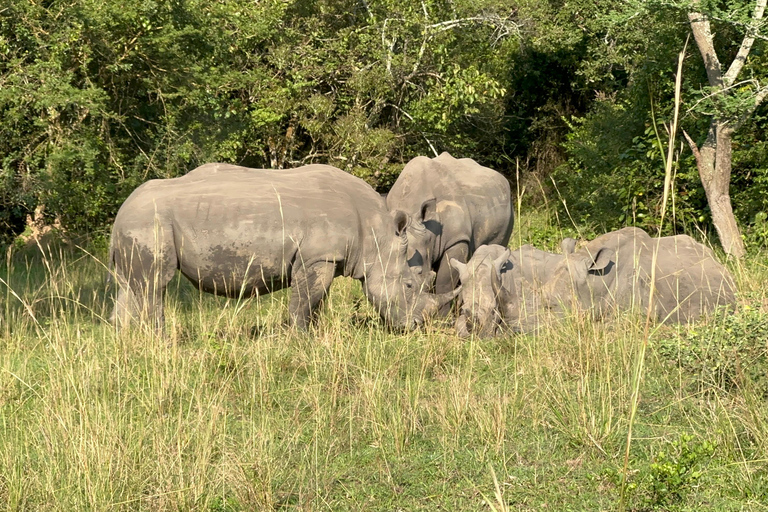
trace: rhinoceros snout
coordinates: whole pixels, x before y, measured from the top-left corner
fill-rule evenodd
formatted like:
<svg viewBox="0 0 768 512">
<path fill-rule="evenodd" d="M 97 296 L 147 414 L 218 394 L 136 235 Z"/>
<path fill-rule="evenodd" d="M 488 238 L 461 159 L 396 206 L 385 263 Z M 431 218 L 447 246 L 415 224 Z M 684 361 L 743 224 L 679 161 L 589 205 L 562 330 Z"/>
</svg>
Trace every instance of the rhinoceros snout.
<svg viewBox="0 0 768 512">
<path fill-rule="evenodd" d="M 473 335 L 479 338 L 490 338 L 496 336 L 498 331 L 498 325 L 493 320 L 485 321 L 478 321 L 471 316 L 472 315 L 461 314 L 457 320 L 455 328 L 459 337 L 466 338 Z"/>
</svg>

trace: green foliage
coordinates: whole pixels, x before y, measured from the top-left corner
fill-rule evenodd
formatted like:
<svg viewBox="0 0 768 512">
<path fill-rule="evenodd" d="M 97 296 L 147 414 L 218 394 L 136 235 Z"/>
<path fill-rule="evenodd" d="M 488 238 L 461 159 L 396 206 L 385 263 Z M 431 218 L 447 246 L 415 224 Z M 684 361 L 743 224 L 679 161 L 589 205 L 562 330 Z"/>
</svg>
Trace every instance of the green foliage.
<svg viewBox="0 0 768 512">
<path fill-rule="evenodd" d="M 745 237 L 747 242 L 747 246 L 754 251 L 761 251 L 768 247 L 768 213 L 759 210 L 754 216 L 752 224 L 746 232 Z"/>
<path fill-rule="evenodd" d="M 766 212 L 768 212 L 768 142 L 763 134 L 768 133 L 768 105 L 763 105 L 742 129 L 734 141 L 732 185 L 732 200 L 739 218 L 746 227 L 744 233 L 747 249 L 753 252 L 768 249 L 768 225 L 766 225 Z"/>
<path fill-rule="evenodd" d="M 565 237 L 588 239 L 594 238 L 597 234 L 591 225 L 573 226 L 568 223 L 558 222 L 547 212 L 540 210 L 526 213 L 515 219 L 515 230 L 509 245 L 514 248 L 527 244 L 546 250 L 554 252 L 560 252 L 560 244 Z M 565 227 L 560 226 L 565 223 Z"/>
<path fill-rule="evenodd" d="M 326 161 L 363 177 L 382 190 L 390 185 L 402 163 L 413 156 L 447 149 L 480 158 L 499 150 L 504 90 L 502 61 L 509 33 L 504 33 L 506 0 L 485 3 L 429 1 L 417 6 L 401 0 L 371 4 L 348 1 L 269 0 L 255 3 L 243 0 L 212 3 L 199 0 L 75 2 L 10 0 L 0 13 L 0 164 L 0 236 L 19 232 L 25 215 L 41 204 L 50 218 L 59 217 L 67 229 L 86 231 L 106 226 L 127 194 L 146 179 L 178 176 L 206 161 L 230 161 L 252 166 L 277 168 Z"/>
<path fill-rule="evenodd" d="M 67 230 L 104 232 L 126 195 L 148 179 L 178 176 L 204 162 L 225 161 L 257 167 L 285 168 L 315 162 L 333 164 L 363 178 L 381 191 L 387 190 L 406 161 L 417 155 L 446 151 L 473 158 L 510 175 L 519 171 L 523 186 L 566 200 L 561 216 L 600 230 L 634 223 L 649 230 L 657 227 L 676 59 L 690 31 L 686 16 L 689 2 L 584 0 L 541 2 L 529 0 L 445 0 L 363 2 L 356 0 L 224 0 L 213 3 L 200 0 L 87 0 L 35 2 L 7 0 L 0 11 L 0 240 L 23 231 L 25 216 L 44 204 L 48 222 L 58 217 Z M 768 209 L 768 159 L 766 106 L 743 118 L 747 107 L 768 74 L 765 39 L 757 38 L 742 75 L 746 78 L 725 92 L 709 88 L 701 60 L 691 42 L 685 64 L 681 126 L 701 145 L 712 114 L 745 123 L 735 135 L 733 149 L 733 203 L 745 232 L 752 249 L 763 247 L 759 213 Z M 676 143 L 674 207 L 668 229 L 709 228 L 709 214 L 692 155 Z M 751 1 L 702 1 L 701 8 L 711 17 L 722 62 L 734 56 L 751 14 Z"/>
<path fill-rule="evenodd" d="M 697 386 L 707 389 L 713 386 L 717 388 L 732 391 L 736 389 L 748 389 L 764 399 L 768 398 L 768 379 L 765 369 L 768 364 L 768 315 L 763 311 L 761 300 L 755 297 L 749 304 L 743 306 L 734 314 L 725 316 L 716 322 L 684 330 L 669 337 L 663 337 L 654 342 L 657 351 L 661 357 L 677 366 L 684 375 L 694 380 Z"/>
<path fill-rule="evenodd" d="M 659 451 L 655 456 L 646 473 L 641 476 L 642 480 L 638 490 L 645 508 L 652 510 L 680 510 L 686 503 L 687 494 L 696 486 L 702 475 L 705 466 L 711 459 L 715 451 L 715 445 L 707 440 L 699 440 L 690 435 L 684 434 L 676 441 L 672 442 L 669 451 Z"/>
<path fill-rule="evenodd" d="M 630 224 L 654 230 L 658 226 L 668 140 L 668 128 L 673 108 L 676 55 L 684 46 L 691 30 L 686 19 L 690 2 L 626 2 L 613 9 L 599 9 L 590 25 L 602 39 L 588 38 L 585 44 L 593 56 L 578 71 L 596 83 L 596 96 L 587 114 L 570 117 L 570 129 L 564 146 L 569 160 L 554 175 L 572 216 L 610 229 Z M 737 122 L 749 121 L 736 133 L 733 148 L 732 194 L 737 217 L 746 225 L 754 222 L 756 214 L 764 208 L 763 168 L 767 153 L 763 141 L 766 124 L 759 111 L 753 119 L 749 119 L 757 89 L 767 76 L 765 62 L 765 41 L 757 40 L 743 73 L 750 77 L 725 90 L 711 88 L 708 84 L 702 61 L 693 42 L 689 41 L 683 73 L 681 128 L 691 135 L 699 146 L 703 143 L 712 117 Z M 695 226 L 711 230 L 709 210 L 694 159 L 682 135 L 678 131 L 674 155 L 674 189 L 665 231 L 690 230 Z M 732 60 L 744 34 L 744 25 L 749 22 L 754 2 L 702 2 L 701 9 L 712 19 L 716 49 L 726 65 Z"/>
<path fill-rule="evenodd" d="M 661 135 L 667 123 L 656 117 L 644 118 L 644 113 L 626 103 L 604 101 L 597 105 L 594 111 L 574 123 L 565 146 L 571 157 L 569 163 L 561 167 L 553 174 L 571 214 L 580 223 L 592 223 L 607 231 L 629 225 L 634 225 L 653 232 L 658 231 L 664 182 L 664 161 L 667 149 Z M 709 218 L 706 199 L 692 156 L 688 156 L 673 163 L 673 189 L 664 228 L 665 235 L 680 230 L 687 230 Z"/>
</svg>

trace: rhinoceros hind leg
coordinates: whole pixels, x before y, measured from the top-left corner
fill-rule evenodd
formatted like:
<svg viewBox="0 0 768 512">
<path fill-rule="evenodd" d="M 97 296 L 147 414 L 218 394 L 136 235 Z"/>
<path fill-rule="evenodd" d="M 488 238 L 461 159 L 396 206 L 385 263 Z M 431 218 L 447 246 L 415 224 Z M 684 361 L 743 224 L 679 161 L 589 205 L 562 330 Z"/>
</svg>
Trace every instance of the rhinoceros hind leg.
<svg viewBox="0 0 768 512">
<path fill-rule="evenodd" d="M 134 282 L 132 286 L 127 279 L 117 272 L 117 279 L 118 288 L 114 308 L 109 320 L 119 329 L 123 329 L 134 323 L 146 322 L 158 333 L 162 332 L 164 324 L 164 306 L 163 302 L 166 283 L 155 283 L 149 286 L 144 283 Z"/>
<path fill-rule="evenodd" d="M 469 249 L 467 243 L 459 243 L 449 248 L 442 257 L 438 268 L 435 283 L 435 293 L 439 294 L 449 292 L 455 290 L 459 282 L 459 272 L 452 268 L 449 262 L 453 257 L 462 263 L 466 263 L 469 258 Z M 448 303 L 439 310 L 437 316 L 444 317 L 448 315 L 451 309 L 452 304 Z"/>
<path fill-rule="evenodd" d="M 126 327 L 132 323 L 145 323 L 160 334 L 164 325 L 164 312 L 163 301 L 167 285 L 174 276 L 177 266 L 177 260 L 173 247 L 168 245 L 155 255 L 151 252 L 134 244 L 125 254 L 119 254 L 117 259 L 115 273 L 118 289 L 114 309 L 110 319 L 119 328 Z"/>
<path fill-rule="evenodd" d="M 316 310 L 329 290 L 336 271 L 336 262 L 319 262 L 306 266 L 297 261 L 292 270 L 291 281 L 292 292 L 289 305 L 290 322 L 298 328 L 303 330 L 307 329 Z"/>
<path fill-rule="evenodd" d="M 136 295 L 130 287 L 127 279 L 119 271 L 115 273 L 115 279 L 118 289 L 114 307 L 109 319 L 111 323 L 119 329 L 122 329 L 128 326 L 133 322 L 139 320 L 139 307 Z"/>
</svg>

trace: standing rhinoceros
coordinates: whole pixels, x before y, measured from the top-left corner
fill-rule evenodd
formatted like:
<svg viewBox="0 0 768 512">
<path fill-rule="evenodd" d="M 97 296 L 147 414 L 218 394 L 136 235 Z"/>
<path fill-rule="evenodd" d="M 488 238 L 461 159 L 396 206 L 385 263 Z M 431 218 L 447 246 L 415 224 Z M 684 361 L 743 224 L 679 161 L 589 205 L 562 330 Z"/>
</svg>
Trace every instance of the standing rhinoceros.
<svg viewBox="0 0 768 512">
<path fill-rule="evenodd" d="M 464 337 L 473 334 L 482 337 L 494 336 L 501 327 L 517 331 L 524 330 L 535 324 L 540 304 L 540 289 L 567 253 L 572 252 L 575 245 L 575 239 L 565 239 L 562 244 L 564 254 L 548 253 L 527 244 L 514 251 L 498 245 L 484 245 L 479 247 L 468 263 L 464 264 L 455 259 L 450 259 L 450 264 L 459 274 L 462 289 L 459 298 L 461 304 L 460 313 L 456 323 L 457 335 Z"/>
<path fill-rule="evenodd" d="M 652 315 L 657 321 L 687 323 L 713 311 L 719 305 L 735 305 L 735 286 L 729 271 L 718 262 L 710 249 L 686 235 L 652 238 L 643 230 L 630 227 L 605 234 L 588 243 L 585 247 L 568 255 L 556 267 L 542 289 L 542 300 L 545 306 L 556 313 L 561 313 L 564 308 L 574 305 L 579 308 L 591 310 L 599 316 L 614 310 L 624 310 L 639 305 L 644 312 L 648 305 L 654 255 L 656 251 L 655 291 L 653 297 Z"/>
<path fill-rule="evenodd" d="M 163 292 L 177 269 L 204 292 L 236 297 L 268 293 L 291 285 L 293 289 L 289 307 L 291 321 L 300 328 L 306 328 L 315 310 L 328 291 L 334 277 L 342 275 L 362 280 L 365 294 L 385 320 L 394 327 L 410 329 L 422 322 L 423 317 L 454 297 L 454 292 L 440 297 L 421 293 L 406 260 L 408 215 L 401 211 L 389 212 L 382 198 L 364 181 L 328 165 L 312 165 L 290 170 L 251 169 L 225 164 L 206 164 L 179 178 L 148 181 L 133 192 L 120 208 L 113 226 L 110 253 L 119 288 L 112 319 L 122 325 L 141 315 L 155 321 L 156 328 L 163 328 Z"/>
<path fill-rule="evenodd" d="M 466 262 L 481 244 L 498 244 L 506 246 L 513 228 L 513 209 L 509 183 L 502 175 L 467 158 L 457 159 L 445 152 L 432 159 L 421 156 L 412 159 L 405 167 L 387 196 L 387 205 L 391 211 L 402 210 L 411 215 L 412 223 L 408 230 L 409 248 L 409 264 L 413 267 L 423 269 L 424 274 L 430 269 L 437 272 L 435 288 L 439 294 L 455 289 L 459 274 L 451 270 L 449 262 L 452 257 L 460 262 Z"/>
</svg>

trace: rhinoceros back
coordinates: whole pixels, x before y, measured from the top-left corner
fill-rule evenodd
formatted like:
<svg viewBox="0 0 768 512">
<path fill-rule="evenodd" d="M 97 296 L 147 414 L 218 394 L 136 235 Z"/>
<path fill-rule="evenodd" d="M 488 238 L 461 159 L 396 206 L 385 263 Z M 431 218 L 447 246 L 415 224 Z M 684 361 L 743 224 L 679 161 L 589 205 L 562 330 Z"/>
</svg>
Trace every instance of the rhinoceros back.
<svg viewBox="0 0 768 512">
<path fill-rule="evenodd" d="M 270 292 L 289 285 L 293 265 L 308 265 L 320 261 L 336 262 L 338 274 L 356 274 L 364 237 L 386 225 L 389 215 L 381 197 L 363 181 L 331 166 L 312 165 L 290 170 L 251 169 L 225 164 L 206 164 L 179 178 L 150 181 L 138 188 L 126 201 L 118 213 L 113 232 L 113 244 L 122 244 L 122 252 L 128 244 L 148 248 L 181 270 L 183 274 L 205 291 L 231 296 Z"/>
</svg>

